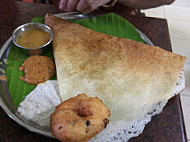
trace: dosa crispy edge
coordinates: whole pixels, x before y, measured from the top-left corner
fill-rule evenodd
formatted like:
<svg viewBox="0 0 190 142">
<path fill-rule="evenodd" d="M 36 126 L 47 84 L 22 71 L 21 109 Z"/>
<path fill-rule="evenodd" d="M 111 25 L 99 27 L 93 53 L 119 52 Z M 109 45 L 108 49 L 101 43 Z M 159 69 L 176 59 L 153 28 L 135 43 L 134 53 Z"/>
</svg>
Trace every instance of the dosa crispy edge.
<svg viewBox="0 0 190 142">
<path fill-rule="evenodd" d="M 151 46 L 128 39 L 120 38 L 97 32 L 77 24 L 60 19 L 52 15 L 46 15 L 45 22 L 47 25 L 51 27 L 54 33 L 53 46 L 60 92 L 61 97 L 63 101 L 80 93 L 85 93 L 92 97 L 93 96 L 98 96 L 111 110 L 111 116 L 110 121 L 129 120 L 140 117 L 150 111 L 153 105 L 163 100 L 166 100 L 172 97 L 172 93 L 180 72 L 184 65 L 185 57 L 167 51 L 155 46 Z"/>
</svg>

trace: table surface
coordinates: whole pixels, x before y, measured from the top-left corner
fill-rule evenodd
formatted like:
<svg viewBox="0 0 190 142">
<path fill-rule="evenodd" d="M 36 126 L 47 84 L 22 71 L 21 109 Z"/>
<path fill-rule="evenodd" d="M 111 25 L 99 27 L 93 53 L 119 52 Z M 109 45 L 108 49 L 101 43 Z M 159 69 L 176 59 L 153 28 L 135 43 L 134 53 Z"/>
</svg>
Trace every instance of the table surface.
<svg viewBox="0 0 190 142">
<path fill-rule="evenodd" d="M 133 138 L 128 141 L 133 142 L 183 142 L 187 141 L 182 112 L 179 95 L 177 95 L 169 100 L 162 113 L 153 117 L 150 123 L 147 124 L 143 132 L 140 136 Z M 59 11 L 53 6 L 42 4 L 38 4 L 18 1 L 10 0 L 1 0 L 0 3 L 0 48 L 11 35 L 14 29 L 20 25 L 31 21 L 32 18 L 36 16 L 43 16 L 47 13 L 55 13 Z M 165 19 L 150 18 L 144 17 L 140 17 L 120 14 L 123 16 L 142 32 L 156 45 L 169 51 L 171 51 L 171 47 L 168 29 L 167 22 Z M 19 125 L 6 115 L 0 106 L 0 142 L 10 142 L 14 141 L 21 142 L 32 142 L 36 141 L 45 142 L 56 142 L 57 140 L 45 137 L 35 133 L 29 131 Z"/>
</svg>

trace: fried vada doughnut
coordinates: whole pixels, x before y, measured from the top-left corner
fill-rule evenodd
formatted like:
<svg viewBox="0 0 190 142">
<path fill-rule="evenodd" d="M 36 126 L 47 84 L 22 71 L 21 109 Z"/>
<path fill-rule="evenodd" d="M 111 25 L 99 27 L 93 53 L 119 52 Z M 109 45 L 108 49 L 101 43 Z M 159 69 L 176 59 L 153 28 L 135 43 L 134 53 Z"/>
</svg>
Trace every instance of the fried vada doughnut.
<svg viewBox="0 0 190 142">
<path fill-rule="evenodd" d="M 53 135 L 59 139 L 60 141 L 69 142 L 85 142 L 89 140 L 94 136 L 104 129 L 109 122 L 110 111 L 100 99 L 96 97 L 89 97 L 85 94 L 81 94 L 77 95 L 79 96 L 73 97 L 63 102 L 59 105 L 56 108 L 53 114 L 51 115 L 50 120 L 50 125 Z"/>
</svg>

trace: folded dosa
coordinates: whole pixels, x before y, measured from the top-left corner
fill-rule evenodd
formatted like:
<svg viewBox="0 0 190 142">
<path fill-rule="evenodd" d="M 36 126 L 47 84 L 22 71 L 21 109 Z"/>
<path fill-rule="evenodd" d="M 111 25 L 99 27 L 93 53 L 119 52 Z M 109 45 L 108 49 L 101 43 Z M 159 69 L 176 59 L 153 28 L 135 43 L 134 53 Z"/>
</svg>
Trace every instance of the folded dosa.
<svg viewBox="0 0 190 142">
<path fill-rule="evenodd" d="M 122 119 L 129 120 L 140 117 L 149 111 L 153 105 L 160 102 L 160 101 L 169 99 L 172 95 L 173 89 L 176 83 L 180 72 L 184 65 L 185 57 L 164 50 L 155 46 L 151 46 L 128 39 L 120 38 L 97 32 L 77 24 L 60 19 L 52 15 L 46 15 L 45 22 L 48 25 L 52 28 L 54 33 L 53 46 L 54 56 L 56 65 L 59 88 L 62 101 L 63 101 L 80 93 L 85 93 L 89 96 L 97 96 L 111 109 L 111 121 L 118 121 Z"/>
</svg>

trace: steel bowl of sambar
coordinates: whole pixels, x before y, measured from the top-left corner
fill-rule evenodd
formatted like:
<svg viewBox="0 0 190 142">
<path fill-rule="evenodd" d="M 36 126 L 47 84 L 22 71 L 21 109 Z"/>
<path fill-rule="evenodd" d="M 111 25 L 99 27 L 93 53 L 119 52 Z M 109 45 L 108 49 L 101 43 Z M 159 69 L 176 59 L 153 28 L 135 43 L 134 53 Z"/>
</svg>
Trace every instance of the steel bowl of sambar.
<svg viewBox="0 0 190 142">
<path fill-rule="evenodd" d="M 26 23 L 16 28 L 13 33 L 12 36 L 13 43 L 25 54 L 30 55 L 40 55 L 46 53 L 49 48 L 51 43 L 53 39 L 53 33 L 52 29 L 48 26 L 44 24 L 38 23 Z"/>
</svg>

